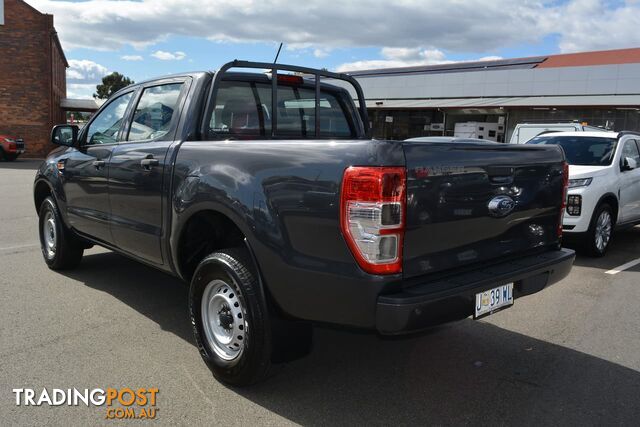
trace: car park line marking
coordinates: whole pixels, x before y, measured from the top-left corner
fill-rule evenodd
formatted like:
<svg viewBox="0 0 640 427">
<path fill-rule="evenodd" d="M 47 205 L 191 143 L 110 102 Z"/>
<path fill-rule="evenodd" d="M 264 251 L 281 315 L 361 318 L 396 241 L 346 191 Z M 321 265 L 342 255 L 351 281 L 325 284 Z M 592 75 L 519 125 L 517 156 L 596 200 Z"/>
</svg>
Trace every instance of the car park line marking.
<svg viewBox="0 0 640 427">
<path fill-rule="evenodd" d="M 607 271 L 604 273 L 607 274 L 614 275 L 630 268 L 638 264 L 640 264 L 640 258 L 631 261 Z"/>
<path fill-rule="evenodd" d="M 34 247 L 36 247 L 40 245 L 37 243 L 32 243 L 34 244 L 18 245 L 16 246 L 0 247 L 0 251 L 5 251 L 19 249 Z"/>
</svg>

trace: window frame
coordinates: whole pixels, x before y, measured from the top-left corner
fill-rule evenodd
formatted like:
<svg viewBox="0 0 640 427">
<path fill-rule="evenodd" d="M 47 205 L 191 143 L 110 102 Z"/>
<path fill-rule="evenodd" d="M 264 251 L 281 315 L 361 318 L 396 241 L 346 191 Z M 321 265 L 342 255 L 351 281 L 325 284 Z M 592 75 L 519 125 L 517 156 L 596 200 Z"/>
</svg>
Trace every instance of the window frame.
<svg viewBox="0 0 640 427">
<path fill-rule="evenodd" d="M 183 76 L 151 81 L 140 85 L 136 94 L 129 108 L 128 115 L 125 125 L 122 129 L 122 137 L 118 140 L 118 144 L 126 144 L 147 143 L 157 141 L 171 141 L 175 140 L 177 130 L 179 121 L 178 117 L 182 115 L 184 110 L 184 106 L 190 87 L 192 81 L 191 77 Z M 131 141 L 129 139 L 130 132 L 137 107 L 146 89 L 167 85 L 176 84 L 178 83 L 183 84 L 176 105 L 177 114 L 173 114 L 168 132 L 160 137 L 148 139 Z"/>
<path fill-rule="evenodd" d="M 79 140 L 79 147 L 85 148 L 94 147 L 105 147 L 118 145 L 122 139 L 124 126 L 128 120 L 131 108 L 139 90 L 138 86 L 130 87 L 130 90 L 125 90 L 121 92 L 118 92 L 108 99 L 94 115 L 88 123 L 83 128 Z M 133 94 L 125 110 L 120 127 L 116 135 L 116 142 L 103 144 L 87 144 L 87 137 L 91 126 L 100 115 L 111 104 L 121 97 L 128 95 L 129 94 Z"/>
</svg>

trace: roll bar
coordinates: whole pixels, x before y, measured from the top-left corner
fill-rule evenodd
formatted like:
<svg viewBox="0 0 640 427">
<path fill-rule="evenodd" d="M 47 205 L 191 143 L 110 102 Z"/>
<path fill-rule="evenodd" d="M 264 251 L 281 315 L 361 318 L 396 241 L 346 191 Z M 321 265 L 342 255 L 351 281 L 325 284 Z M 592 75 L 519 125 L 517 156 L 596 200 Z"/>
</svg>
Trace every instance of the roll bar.
<svg viewBox="0 0 640 427">
<path fill-rule="evenodd" d="M 361 86 L 352 76 L 342 73 L 338 73 L 317 69 L 299 66 L 283 64 L 246 61 L 237 59 L 223 65 L 215 74 L 211 85 L 201 130 L 201 134 L 204 136 L 208 134 L 208 124 L 206 118 L 211 116 L 215 107 L 218 92 L 218 88 L 226 72 L 232 68 L 267 69 L 272 70 L 271 78 L 272 82 L 272 94 L 271 135 L 272 139 L 277 137 L 277 89 L 278 84 L 277 73 L 280 70 L 296 72 L 315 76 L 315 136 L 317 139 L 320 135 L 320 122 L 319 117 L 321 77 L 346 81 L 354 87 L 358 98 L 359 108 L 358 108 L 360 119 L 362 123 L 361 133 L 361 137 L 370 138 L 370 130 L 366 104 Z"/>
</svg>

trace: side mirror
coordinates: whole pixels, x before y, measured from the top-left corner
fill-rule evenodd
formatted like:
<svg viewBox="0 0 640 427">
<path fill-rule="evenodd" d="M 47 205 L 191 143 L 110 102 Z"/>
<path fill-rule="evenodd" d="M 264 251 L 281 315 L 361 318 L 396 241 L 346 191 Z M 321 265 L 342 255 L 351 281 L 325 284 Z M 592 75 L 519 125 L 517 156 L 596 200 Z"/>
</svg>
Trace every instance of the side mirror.
<svg viewBox="0 0 640 427">
<path fill-rule="evenodd" d="M 53 144 L 72 147 L 76 145 L 77 141 L 79 128 L 75 125 L 57 125 L 53 127 L 51 135 L 51 141 Z"/>
<path fill-rule="evenodd" d="M 637 168 L 637 164 L 636 160 L 630 157 L 624 157 L 622 160 L 621 172 L 633 170 Z"/>
</svg>

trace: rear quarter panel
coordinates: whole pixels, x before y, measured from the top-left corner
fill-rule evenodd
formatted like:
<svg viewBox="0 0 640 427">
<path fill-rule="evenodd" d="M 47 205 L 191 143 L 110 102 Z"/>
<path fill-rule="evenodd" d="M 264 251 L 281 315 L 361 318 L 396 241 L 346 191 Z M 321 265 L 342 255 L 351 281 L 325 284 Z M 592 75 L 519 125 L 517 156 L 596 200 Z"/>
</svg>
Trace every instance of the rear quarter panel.
<svg viewBox="0 0 640 427">
<path fill-rule="evenodd" d="M 375 323 L 375 301 L 378 294 L 387 287 L 399 282 L 400 276 L 369 276 L 358 267 L 342 236 L 339 223 L 340 187 L 345 168 L 356 165 L 404 166 L 404 154 L 400 143 L 365 140 L 309 141 L 246 141 L 195 141 L 183 143 L 177 155 L 173 180 L 173 188 L 171 246 L 175 260 L 178 239 L 185 224 L 192 215 L 204 209 L 210 209 L 225 214 L 243 231 L 255 255 L 265 285 L 276 302 L 285 313 L 299 318 L 332 322 L 361 327 L 372 327 Z"/>
</svg>

